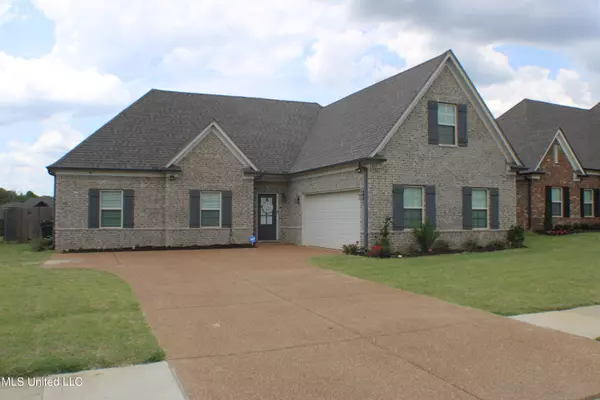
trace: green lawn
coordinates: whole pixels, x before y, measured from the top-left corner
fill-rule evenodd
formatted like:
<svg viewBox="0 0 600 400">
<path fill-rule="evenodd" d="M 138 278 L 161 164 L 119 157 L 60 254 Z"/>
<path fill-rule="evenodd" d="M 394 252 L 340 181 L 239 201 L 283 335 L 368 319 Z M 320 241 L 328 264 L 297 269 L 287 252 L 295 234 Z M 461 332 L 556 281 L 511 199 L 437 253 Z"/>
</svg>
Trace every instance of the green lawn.
<svg viewBox="0 0 600 400">
<path fill-rule="evenodd" d="M 397 259 L 379 259 L 340 255 L 313 258 L 313 263 L 319 266 L 417 293 L 428 295 L 456 303 L 503 315 L 512 315 L 570 308 L 587 305 L 600 304 L 600 233 L 586 233 L 556 237 L 528 234 L 525 243 L 529 248 L 488 253 L 477 253 Z"/>
<path fill-rule="evenodd" d="M 41 269 L 38 264 L 50 256 L 51 252 L 30 252 L 30 245 L 0 244 L 0 376 L 31 376 L 140 363 L 164 359 L 164 353 L 157 343 L 129 286 L 115 275 L 99 271 L 75 269 Z"/>
</svg>

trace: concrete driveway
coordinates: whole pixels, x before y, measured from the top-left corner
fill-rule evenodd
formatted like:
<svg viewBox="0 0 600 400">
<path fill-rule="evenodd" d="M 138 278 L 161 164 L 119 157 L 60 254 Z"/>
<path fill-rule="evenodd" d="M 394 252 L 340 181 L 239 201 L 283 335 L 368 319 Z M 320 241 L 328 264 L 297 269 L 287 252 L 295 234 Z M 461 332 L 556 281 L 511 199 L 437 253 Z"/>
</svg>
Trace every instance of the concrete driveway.
<svg viewBox="0 0 600 400">
<path fill-rule="evenodd" d="M 600 344 L 591 340 L 549 330 L 310 266 L 305 260 L 328 251 L 284 245 L 266 245 L 257 249 L 107 253 L 59 255 L 55 258 L 72 258 L 72 266 L 96 268 L 114 272 L 131 284 L 158 339 L 190 399 L 341 399 L 345 400 L 384 399 L 506 399 L 543 400 L 593 399 L 600 396 Z"/>
</svg>

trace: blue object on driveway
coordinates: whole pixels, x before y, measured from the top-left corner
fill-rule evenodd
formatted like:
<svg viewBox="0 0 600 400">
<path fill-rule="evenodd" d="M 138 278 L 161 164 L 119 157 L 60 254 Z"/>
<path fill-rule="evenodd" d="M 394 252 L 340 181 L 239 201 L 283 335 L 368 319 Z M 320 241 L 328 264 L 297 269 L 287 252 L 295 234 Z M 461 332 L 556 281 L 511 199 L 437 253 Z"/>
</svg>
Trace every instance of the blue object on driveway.
<svg viewBox="0 0 600 400">
<path fill-rule="evenodd" d="M 256 237 L 253 235 L 251 235 L 249 239 L 251 244 L 253 245 L 251 246 L 254 246 L 256 242 Z"/>
</svg>

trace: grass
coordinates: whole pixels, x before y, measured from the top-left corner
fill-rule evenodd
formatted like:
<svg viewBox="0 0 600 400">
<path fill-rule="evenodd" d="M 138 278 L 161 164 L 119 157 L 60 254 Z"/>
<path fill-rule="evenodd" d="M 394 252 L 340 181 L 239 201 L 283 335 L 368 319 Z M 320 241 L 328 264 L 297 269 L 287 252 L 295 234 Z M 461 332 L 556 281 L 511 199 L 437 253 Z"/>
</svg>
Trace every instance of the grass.
<svg viewBox="0 0 600 400">
<path fill-rule="evenodd" d="M 50 256 L 50 251 L 32 252 L 29 245 L 0 244 L 0 376 L 35 376 L 164 360 L 164 353 L 157 343 L 129 286 L 116 276 L 109 273 L 92 270 L 72 269 L 43 269 L 38 265 Z"/>
<path fill-rule="evenodd" d="M 484 310 L 502 315 L 511 315 L 565 309 L 600 303 L 600 232 L 563 236 L 547 236 L 528 234 L 525 243 L 529 248 L 486 253 L 476 253 L 397 259 L 380 259 L 339 255 L 313 258 L 312 262 L 319 266 L 417 293 L 433 296 L 447 301 Z"/>
</svg>

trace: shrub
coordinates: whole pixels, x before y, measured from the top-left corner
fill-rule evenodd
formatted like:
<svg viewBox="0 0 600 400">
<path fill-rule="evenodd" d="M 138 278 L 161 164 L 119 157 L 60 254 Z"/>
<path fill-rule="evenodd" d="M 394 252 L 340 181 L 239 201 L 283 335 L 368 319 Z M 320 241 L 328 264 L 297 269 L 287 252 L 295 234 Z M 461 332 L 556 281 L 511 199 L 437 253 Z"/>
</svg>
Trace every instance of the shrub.
<svg viewBox="0 0 600 400">
<path fill-rule="evenodd" d="M 480 247 L 478 243 L 477 240 L 473 239 L 468 239 L 463 245 L 463 249 L 468 252 L 472 252 L 477 251 L 481 248 Z"/>
<path fill-rule="evenodd" d="M 414 234 L 418 244 L 421 250 L 421 252 L 426 253 L 432 251 L 432 247 L 435 242 L 438 238 L 440 234 L 434 226 L 430 223 L 429 219 L 425 219 L 427 220 L 414 230 Z"/>
<path fill-rule="evenodd" d="M 581 223 L 580 225 L 580 229 L 584 231 L 589 231 L 591 228 L 590 224 L 586 223 Z"/>
<path fill-rule="evenodd" d="M 367 256 L 372 257 L 382 257 L 383 255 L 383 246 L 376 244 L 371 249 L 367 254 Z"/>
<path fill-rule="evenodd" d="M 507 240 L 509 247 L 514 248 L 520 248 L 524 246 L 525 236 L 525 231 L 523 227 L 519 225 L 515 225 L 510 228 L 507 234 Z"/>
<path fill-rule="evenodd" d="M 48 239 L 42 238 L 33 238 L 31 241 L 31 247 L 33 251 L 43 251 L 48 249 L 49 245 L 50 244 Z"/>
<path fill-rule="evenodd" d="M 359 243 L 358 241 L 354 244 L 343 245 L 342 249 L 344 254 L 349 255 L 357 255 L 359 250 Z"/>
<path fill-rule="evenodd" d="M 581 224 L 577 223 L 573 224 L 572 227 L 573 231 L 577 231 L 577 232 L 581 231 L 582 227 L 581 229 Z"/>
<path fill-rule="evenodd" d="M 391 221 L 391 217 L 387 217 L 380 231 L 379 235 L 379 239 L 376 243 L 382 247 L 382 254 L 390 254 L 391 250 L 391 248 L 389 236 L 389 228 Z"/>
<path fill-rule="evenodd" d="M 448 253 L 451 249 L 450 250 L 450 245 L 447 241 L 443 240 L 438 240 L 433 244 L 432 249 L 434 253 Z"/>
<path fill-rule="evenodd" d="M 508 244 L 507 242 L 500 240 L 496 240 L 491 242 L 490 243 L 487 247 L 491 250 L 494 250 L 499 251 L 504 250 L 507 248 Z"/>
</svg>

